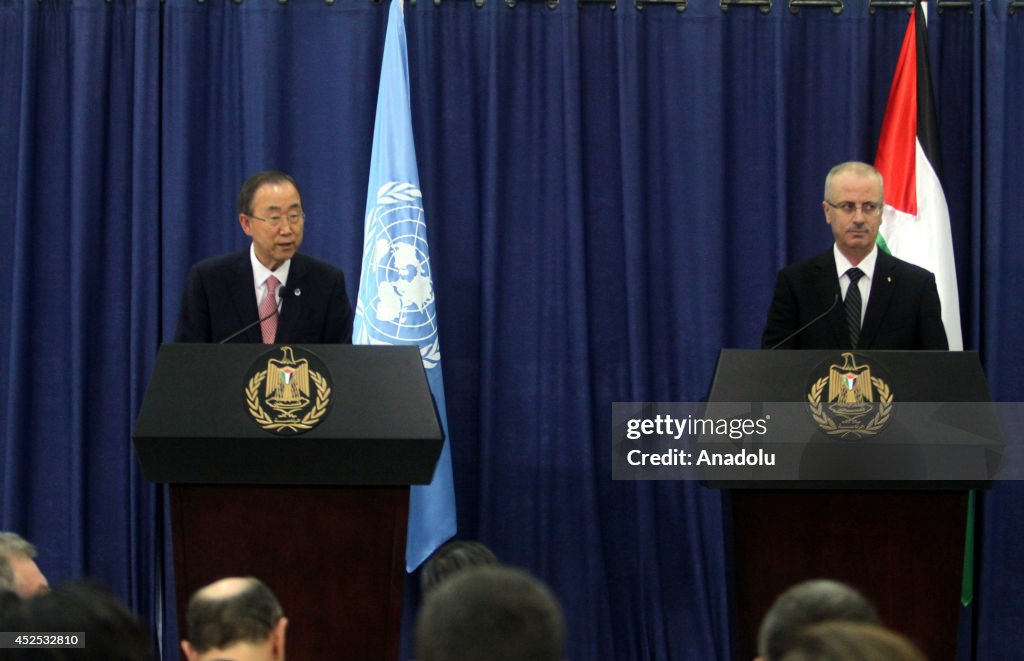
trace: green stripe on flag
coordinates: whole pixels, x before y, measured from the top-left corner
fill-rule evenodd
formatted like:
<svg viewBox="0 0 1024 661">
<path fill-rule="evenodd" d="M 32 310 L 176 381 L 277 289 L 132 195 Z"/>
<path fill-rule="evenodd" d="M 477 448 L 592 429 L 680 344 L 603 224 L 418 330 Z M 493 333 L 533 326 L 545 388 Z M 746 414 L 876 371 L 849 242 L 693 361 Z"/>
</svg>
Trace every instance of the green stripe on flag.
<svg viewBox="0 0 1024 661">
<path fill-rule="evenodd" d="M 962 575 L 961 603 L 964 608 L 968 607 L 973 599 L 974 575 L 974 545 L 975 513 L 975 491 L 971 490 L 968 494 L 967 511 L 967 516 L 965 530 L 964 557 Z"/>
<path fill-rule="evenodd" d="M 884 251 L 887 254 L 892 255 L 891 251 L 883 235 L 879 232 L 876 236 L 876 243 L 880 249 Z"/>
</svg>

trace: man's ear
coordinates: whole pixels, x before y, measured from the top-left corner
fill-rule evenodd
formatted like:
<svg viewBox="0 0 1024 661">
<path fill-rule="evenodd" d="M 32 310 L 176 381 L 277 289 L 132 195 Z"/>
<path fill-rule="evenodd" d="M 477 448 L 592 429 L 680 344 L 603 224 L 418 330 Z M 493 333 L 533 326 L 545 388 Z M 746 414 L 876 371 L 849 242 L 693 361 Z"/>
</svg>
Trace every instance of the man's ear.
<svg viewBox="0 0 1024 661">
<path fill-rule="evenodd" d="M 248 236 L 252 236 L 251 221 L 246 215 L 240 214 L 238 218 L 241 227 L 244 233 Z"/>
<path fill-rule="evenodd" d="M 288 622 L 287 618 L 281 617 L 277 624 L 275 625 L 273 633 L 274 640 L 273 649 L 273 654 L 275 659 L 283 660 L 285 657 L 285 648 L 286 630 Z"/>
<path fill-rule="evenodd" d="M 180 644 L 183 652 L 188 660 L 189 661 L 197 661 L 199 657 L 198 653 L 192 645 L 186 640 L 182 640 Z"/>
</svg>

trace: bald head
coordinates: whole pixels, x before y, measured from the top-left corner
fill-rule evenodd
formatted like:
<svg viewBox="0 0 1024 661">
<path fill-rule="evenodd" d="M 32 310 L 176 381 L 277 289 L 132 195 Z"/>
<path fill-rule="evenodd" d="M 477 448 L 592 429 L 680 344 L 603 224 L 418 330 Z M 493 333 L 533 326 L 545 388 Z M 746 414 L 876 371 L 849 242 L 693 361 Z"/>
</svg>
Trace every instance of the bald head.
<svg viewBox="0 0 1024 661">
<path fill-rule="evenodd" d="M 258 590 L 261 586 L 269 592 L 269 589 L 258 580 L 252 577 L 229 577 L 214 582 L 200 589 L 194 594 L 193 599 L 213 601 L 232 599 L 251 589 Z"/>
<path fill-rule="evenodd" d="M 198 590 L 190 599 L 186 617 L 187 621 L 188 639 L 181 644 L 189 661 L 203 661 L 214 658 L 227 661 L 281 661 L 284 657 L 284 638 L 287 621 L 275 596 L 267 586 L 254 577 L 231 577 L 216 581 Z"/>
</svg>

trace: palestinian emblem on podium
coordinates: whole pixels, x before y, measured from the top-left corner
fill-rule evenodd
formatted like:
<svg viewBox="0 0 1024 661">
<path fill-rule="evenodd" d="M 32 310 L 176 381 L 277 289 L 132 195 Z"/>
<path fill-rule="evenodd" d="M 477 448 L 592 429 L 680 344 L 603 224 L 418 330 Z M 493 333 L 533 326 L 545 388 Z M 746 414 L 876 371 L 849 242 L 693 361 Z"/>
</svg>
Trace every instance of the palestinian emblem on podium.
<svg viewBox="0 0 1024 661">
<path fill-rule="evenodd" d="M 815 376 L 823 371 L 827 363 L 827 374 L 812 381 L 808 395 L 808 401 L 812 418 L 826 434 L 845 439 L 858 439 L 877 434 L 890 422 L 893 411 L 893 393 L 889 384 L 880 376 L 872 374 L 873 367 L 866 360 L 858 364 L 855 355 L 845 351 L 842 355 L 842 364 L 825 362 L 817 369 Z M 875 371 L 880 370 L 876 364 Z"/>
<path fill-rule="evenodd" d="M 250 416 L 262 429 L 281 435 L 301 434 L 314 428 L 325 418 L 333 402 L 332 387 L 327 368 L 319 358 L 311 352 L 289 346 L 282 346 L 261 356 L 250 367 L 244 392 L 245 405 Z"/>
</svg>

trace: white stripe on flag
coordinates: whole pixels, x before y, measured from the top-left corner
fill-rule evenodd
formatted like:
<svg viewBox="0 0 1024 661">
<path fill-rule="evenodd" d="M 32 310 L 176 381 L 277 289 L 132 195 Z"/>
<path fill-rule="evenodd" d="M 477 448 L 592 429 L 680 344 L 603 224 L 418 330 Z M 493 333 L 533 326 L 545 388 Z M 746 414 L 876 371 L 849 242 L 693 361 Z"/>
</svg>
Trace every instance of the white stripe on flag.
<svg viewBox="0 0 1024 661">
<path fill-rule="evenodd" d="M 892 254 L 904 260 L 931 271 L 935 276 L 942 309 L 942 315 L 950 350 L 963 350 L 963 342 L 960 320 L 959 299 L 949 213 L 944 194 L 936 173 L 927 158 L 918 140 L 915 144 L 916 189 L 918 212 L 916 217 L 887 206 L 884 221 L 880 230 Z"/>
</svg>

